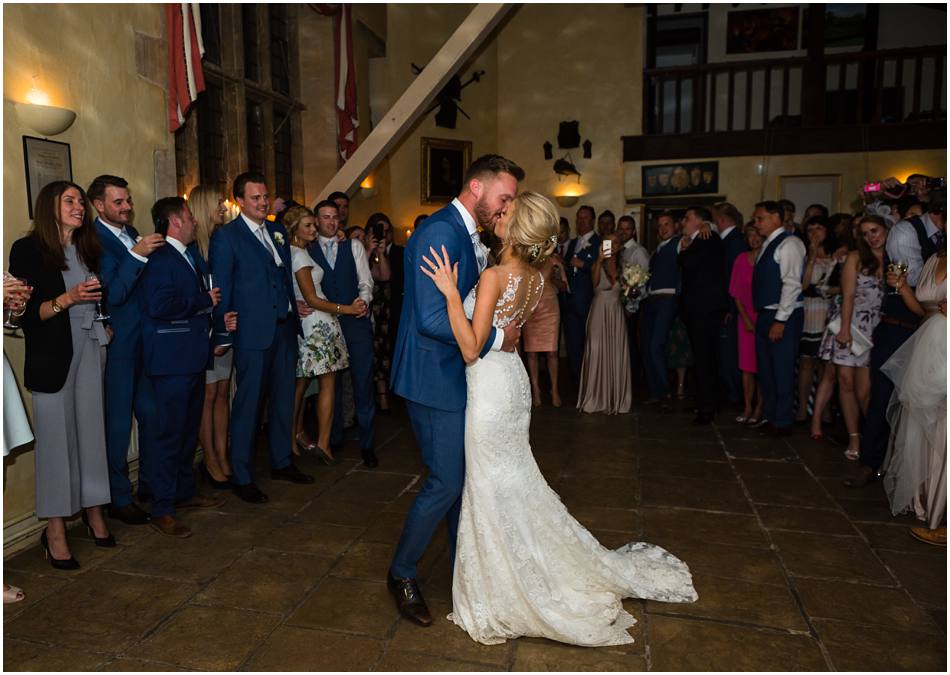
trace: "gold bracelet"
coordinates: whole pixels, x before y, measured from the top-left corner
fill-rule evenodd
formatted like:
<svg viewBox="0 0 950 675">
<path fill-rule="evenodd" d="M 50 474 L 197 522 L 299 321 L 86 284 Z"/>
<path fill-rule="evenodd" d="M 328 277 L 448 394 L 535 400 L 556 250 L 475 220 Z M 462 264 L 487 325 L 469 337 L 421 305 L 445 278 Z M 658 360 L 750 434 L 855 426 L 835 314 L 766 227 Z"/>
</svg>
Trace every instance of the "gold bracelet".
<svg viewBox="0 0 950 675">
<path fill-rule="evenodd" d="M 341 306 L 342 305 L 338 304 L 336 306 L 336 311 L 337 315 L 340 315 L 342 313 L 341 310 Z"/>
</svg>

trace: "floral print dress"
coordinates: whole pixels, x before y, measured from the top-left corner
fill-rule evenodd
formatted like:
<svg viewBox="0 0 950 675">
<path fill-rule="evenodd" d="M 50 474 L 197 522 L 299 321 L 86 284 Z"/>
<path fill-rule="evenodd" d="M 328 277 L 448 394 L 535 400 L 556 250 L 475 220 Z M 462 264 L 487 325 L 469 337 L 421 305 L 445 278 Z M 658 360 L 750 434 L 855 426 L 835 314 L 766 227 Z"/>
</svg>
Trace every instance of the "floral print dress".
<svg viewBox="0 0 950 675">
<path fill-rule="evenodd" d="M 860 273 L 857 278 L 853 311 L 851 320 L 852 330 L 856 329 L 866 336 L 870 338 L 880 320 L 880 313 L 883 296 L 883 288 L 881 280 L 875 275 Z M 855 367 L 868 367 L 870 359 L 871 349 L 858 356 L 852 353 L 850 347 L 838 345 L 830 329 L 826 328 L 819 351 L 819 357 L 824 360 L 829 360 L 836 365 Z M 831 305 L 828 321 L 830 323 L 841 314 L 841 295 Z"/>
<path fill-rule="evenodd" d="M 316 309 L 312 314 L 302 319 L 303 338 L 298 336 L 298 359 L 296 371 L 296 378 L 308 378 L 342 370 L 349 366 L 348 353 L 337 316 Z M 294 275 L 294 292 L 297 300 L 304 300 L 296 278 L 296 272 L 309 267 L 317 297 L 326 300 L 321 288 L 323 269 L 314 262 L 306 250 L 291 246 L 292 268 Z"/>
</svg>

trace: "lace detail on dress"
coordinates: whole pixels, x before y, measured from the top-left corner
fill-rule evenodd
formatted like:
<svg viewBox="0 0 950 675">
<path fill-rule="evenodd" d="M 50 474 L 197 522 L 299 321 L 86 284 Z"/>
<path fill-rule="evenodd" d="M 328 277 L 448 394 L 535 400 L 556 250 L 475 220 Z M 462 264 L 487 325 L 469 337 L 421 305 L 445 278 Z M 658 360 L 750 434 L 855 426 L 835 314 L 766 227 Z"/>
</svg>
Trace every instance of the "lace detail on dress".
<svg viewBox="0 0 950 675">
<path fill-rule="evenodd" d="M 519 275 L 509 272 L 506 287 L 498 299 L 492 322 L 494 327 L 502 329 L 515 322 L 519 328 L 528 320 L 540 301 L 544 288 L 544 276 L 539 271 L 534 280 L 535 284 L 528 284 L 522 289 L 523 275 Z M 478 285 L 477 282 L 463 302 L 463 308 L 468 319 L 472 319 L 476 302 Z"/>
<path fill-rule="evenodd" d="M 465 473 L 453 584 L 453 613 L 448 617 L 482 644 L 497 644 L 519 636 L 543 637 L 571 644 L 594 646 L 623 644 L 634 641 L 627 631 L 636 621 L 621 605 L 622 598 L 632 597 L 671 602 L 691 602 L 697 598 L 687 565 L 663 549 L 646 543 L 632 543 L 613 551 L 603 547 L 569 512 L 538 469 L 528 440 L 531 417 L 530 381 L 518 353 L 492 351 L 466 368 L 468 394 L 465 423 Z M 543 293 L 543 282 L 522 285 L 522 277 L 511 275 L 494 314 L 494 325 L 500 328 L 513 322 L 524 323 Z M 474 290 L 464 303 L 474 308 Z"/>
</svg>

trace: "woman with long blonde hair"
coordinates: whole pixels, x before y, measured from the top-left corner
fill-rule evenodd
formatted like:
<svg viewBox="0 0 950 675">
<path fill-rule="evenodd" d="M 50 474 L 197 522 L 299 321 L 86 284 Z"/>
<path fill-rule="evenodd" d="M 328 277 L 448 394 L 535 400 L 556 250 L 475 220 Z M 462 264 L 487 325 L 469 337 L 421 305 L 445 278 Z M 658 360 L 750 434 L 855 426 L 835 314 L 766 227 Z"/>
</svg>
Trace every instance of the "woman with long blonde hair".
<svg viewBox="0 0 950 675">
<path fill-rule="evenodd" d="M 204 456 L 201 472 L 205 479 L 214 489 L 230 489 L 229 479 L 231 472 L 228 457 L 228 437 L 230 410 L 230 380 L 233 362 L 233 351 L 229 349 L 223 356 L 215 356 L 212 368 L 206 371 L 205 395 L 199 437 Z M 198 185 L 191 190 L 188 197 L 188 204 L 196 223 L 195 241 L 203 256 L 208 259 L 209 242 L 216 229 L 227 222 L 229 216 L 224 196 L 218 188 L 208 185 Z"/>
</svg>

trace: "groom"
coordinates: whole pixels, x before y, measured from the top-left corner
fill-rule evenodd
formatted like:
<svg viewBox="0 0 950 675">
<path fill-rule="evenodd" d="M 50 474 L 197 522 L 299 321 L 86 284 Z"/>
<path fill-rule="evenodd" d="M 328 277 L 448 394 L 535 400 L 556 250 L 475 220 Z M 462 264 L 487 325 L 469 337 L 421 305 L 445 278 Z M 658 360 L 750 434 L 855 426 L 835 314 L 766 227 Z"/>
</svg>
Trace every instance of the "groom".
<svg viewBox="0 0 950 675">
<path fill-rule="evenodd" d="M 477 226 L 491 230 L 514 198 L 525 172 L 513 162 L 498 155 L 485 155 L 475 160 L 464 177 L 462 193 L 447 206 L 425 219 L 414 232 L 405 249 L 404 299 L 391 371 L 391 389 L 405 399 L 411 423 L 429 474 L 408 515 L 386 582 L 402 614 L 419 625 L 428 626 L 433 621 L 416 582 L 416 566 L 443 517 L 447 519 L 450 561 L 453 566 L 465 467 L 464 442 L 466 391 L 465 365 L 451 329 L 444 297 L 420 269 L 430 247 L 438 251 L 445 245 L 450 260 L 458 261 L 457 282 L 461 298 L 466 298 L 487 265 L 487 255 L 479 239 Z M 481 356 L 492 350 L 514 351 L 521 331 L 511 325 L 502 332 L 492 329 Z"/>
</svg>

